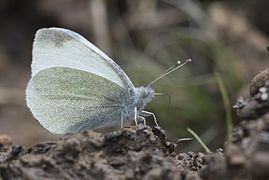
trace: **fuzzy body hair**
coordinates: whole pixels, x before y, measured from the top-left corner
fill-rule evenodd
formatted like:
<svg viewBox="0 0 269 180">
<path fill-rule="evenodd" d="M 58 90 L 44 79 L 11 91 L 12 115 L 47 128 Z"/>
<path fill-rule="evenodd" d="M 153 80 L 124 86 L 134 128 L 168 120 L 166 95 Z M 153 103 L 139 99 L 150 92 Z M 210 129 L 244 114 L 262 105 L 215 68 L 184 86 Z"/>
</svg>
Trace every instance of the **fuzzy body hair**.
<svg viewBox="0 0 269 180">
<path fill-rule="evenodd" d="M 155 93 L 154 89 L 151 87 L 147 86 L 147 87 L 142 86 L 140 87 L 134 88 L 134 90 L 132 91 L 130 91 L 132 99 L 125 104 L 123 104 L 124 108 L 122 112 L 123 112 L 123 117 L 125 121 L 132 120 L 134 119 L 135 113 L 135 108 L 137 109 L 138 115 L 138 116 L 142 116 L 142 112 L 147 104 L 155 97 L 154 93 Z"/>
</svg>

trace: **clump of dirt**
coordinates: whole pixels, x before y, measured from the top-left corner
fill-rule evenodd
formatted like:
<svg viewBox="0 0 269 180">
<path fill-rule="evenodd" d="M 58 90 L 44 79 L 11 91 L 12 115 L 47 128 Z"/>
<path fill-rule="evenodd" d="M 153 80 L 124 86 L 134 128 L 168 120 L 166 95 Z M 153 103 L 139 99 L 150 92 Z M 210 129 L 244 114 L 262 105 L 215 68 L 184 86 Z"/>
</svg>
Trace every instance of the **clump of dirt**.
<svg viewBox="0 0 269 180">
<path fill-rule="evenodd" d="M 246 100 L 240 98 L 234 107 L 237 109 L 238 116 L 243 120 L 233 130 L 232 141 L 225 145 L 225 154 L 213 154 L 206 156 L 205 161 L 206 166 L 205 166 L 200 170 L 200 174 L 203 179 L 225 179 L 238 180 L 236 179 L 249 180 L 265 180 L 269 178 L 269 112 L 269 98 L 268 94 L 269 84 L 269 69 L 266 69 L 254 77 L 251 82 L 250 91 L 250 98 Z"/>
<path fill-rule="evenodd" d="M 198 170 L 203 166 L 203 159 L 204 155 L 201 153 L 195 153 L 177 154 L 174 152 L 175 144 L 167 139 L 164 130 L 157 128 L 152 129 L 146 126 L 128 128 L 103 135 L 92 131 L 87 131 L 77 134 L 70 134 L 63 136 L 58 142 L 44 142 L 36 145 L 29 149 L 25 149 L 9 144 L 2 144 L 0 156 L 0 171 L 3 179 L 83 179 L 183 179 L 199 180 Z"/>
<path fill-rule="evenodd" d="M 212 154 L 208 155 L 204 158 L 206 166 L 205 166 L 200 170 L 200 174 L 203 179 L 213 180 L 217 179 L 222 180 L 265 180 L 269 178 L 269 117 L 268 115 L 260 119 L 255 120 L 251 121 L 245 121 L 241 122 L 238 126 L 234 128 L 233 133 L 233 138 L 231 143 L 225 145 L 225 154 Z"/>
</svg>

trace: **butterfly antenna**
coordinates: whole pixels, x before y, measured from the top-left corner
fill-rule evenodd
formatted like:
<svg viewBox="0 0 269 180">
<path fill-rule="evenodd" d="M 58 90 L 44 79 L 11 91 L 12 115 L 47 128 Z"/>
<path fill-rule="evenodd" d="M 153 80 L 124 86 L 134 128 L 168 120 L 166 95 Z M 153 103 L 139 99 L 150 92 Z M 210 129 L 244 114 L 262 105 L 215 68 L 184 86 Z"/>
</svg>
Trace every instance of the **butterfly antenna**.
<svg viewBox="0 0 269 180">
<path fill-rule="evenodd" d="M 179 62 L 181 61 L 176 61 L 178 62 L 166 70 L 157 78 L 148 84 L 148 86 L 150 86 L 162 78 L 176 70 L 185 65 L 186 63 L 191 62 L 191 59 L 187 59 L 184 63 Z"/>
</svg>

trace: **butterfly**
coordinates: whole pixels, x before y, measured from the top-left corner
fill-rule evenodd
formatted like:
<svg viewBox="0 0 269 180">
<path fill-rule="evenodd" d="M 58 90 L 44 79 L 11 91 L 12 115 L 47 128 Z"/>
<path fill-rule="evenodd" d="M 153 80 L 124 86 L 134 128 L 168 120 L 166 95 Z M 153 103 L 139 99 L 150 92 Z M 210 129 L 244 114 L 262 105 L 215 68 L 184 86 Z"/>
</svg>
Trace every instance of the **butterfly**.
<svg viewBox="0 0 269 180">
<path fill-rule="evenodd" d="M 37 31 L 34 41 L 32 54 L 31 77 L 26 89 L 26 102 L 33 115 L 40 123 L 44 127 L 52 133 L 62 134 L 70 132 L 79 132 L 88 129 L 94 129 L 117 126 L 134 120 L 136 124 L 141 120 L 145 122 L 145 117 L 151 115 L 154 119 L 155 125 L 159 126 L 155 116 L 152 112 L 144 111 L 145 106 L 154 98 L 155 93 L 150 83 L 148 86 L 135 87 L 124 71 L 109 57 L 94 45 L 80 35 L 70 30 L 59 28 L 44 28 Z M 171 69 L 163 74 L 169 73 Z"/>
</svg>

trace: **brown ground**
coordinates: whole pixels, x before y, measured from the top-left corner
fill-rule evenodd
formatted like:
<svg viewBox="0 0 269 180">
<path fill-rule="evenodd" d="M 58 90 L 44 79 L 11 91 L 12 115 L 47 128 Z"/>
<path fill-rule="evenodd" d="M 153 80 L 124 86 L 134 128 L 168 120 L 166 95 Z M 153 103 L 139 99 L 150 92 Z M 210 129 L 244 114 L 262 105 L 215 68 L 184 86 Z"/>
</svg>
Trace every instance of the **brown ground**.
<svg viewBox="0 0 269 180">
<path fill-rule="evenodd" d="M 28 149 L 13 144 L 10 137 L 4 135 L 0 136 L 0 179 L 108 179 L 169 179 L 192 180 L 208 179 L 211 180 L 264 180 L 269 179 L 269 112 L 268 114 L 269 101 L 267 96 L 269 85 L 269 79 L 267 75 L 267 71 L 263 71 L 252 80 L 251 88 L 251 98 L 247 100 L 240 100 L 237 104 L 238 115 L 243 121 L 233 129 L 232 139 L 230 143 L 226 143 L 224 153 L 222 150 L 209 154 L 189 152 L 179 154 L 175 152 L 176 144 L 172 141 L 168 140 L 163 129 L 159 128 L 153 128 L 141 126 L 129 128 L 104 134 L 87 131 L 76 134 L 68 134 L 56 141 L 41 142 Z M 266 91 L 261 90 L 260 87 L 264 87 Z M 181 144 L 176 148 L 180 148 Z"/>
</svg>

